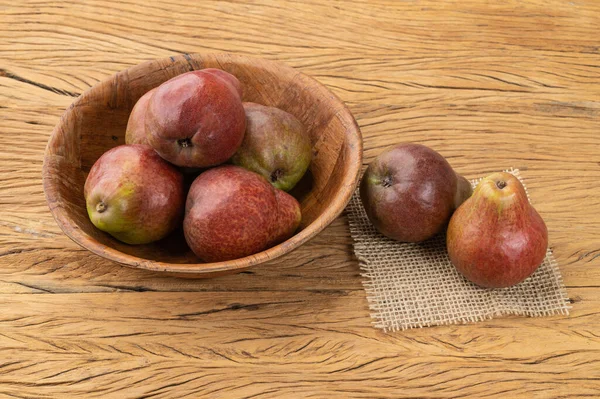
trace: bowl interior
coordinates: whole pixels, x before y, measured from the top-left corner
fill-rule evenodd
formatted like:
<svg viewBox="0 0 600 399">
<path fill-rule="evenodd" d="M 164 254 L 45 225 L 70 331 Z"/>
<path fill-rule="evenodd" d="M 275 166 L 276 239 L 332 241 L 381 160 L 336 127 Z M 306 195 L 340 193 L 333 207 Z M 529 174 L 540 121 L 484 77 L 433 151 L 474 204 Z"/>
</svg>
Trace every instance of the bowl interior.
<svg viewBox="0 0 600 399">
<path fill-rule="evenodd" d="M 215 55 L 185 55 L 147 62 L 121 72 L 89 89 L 68 108 L 53 133 L 48 145 L 44 165 L 44 187 L 51 211 L 66 234 L 83 246 L 103 256 L 124 264 L 156 270 L 183 272 L 204 272 L 239 269 L 279 256 L 297 247 L 320 231 L 342 211 L 355 187 L 361 163 L 362 143 L 359 130 L 350 112 L 338 98 L 313 79 L 287 66 L 263 60 L 225 54 Z M 204 265 L 188 248 L 180 229 L 162 241 L 146 245 L 134 246 L 124 244 L 95 228 L 88 219 L 83 193 L 85 179 L 92 165 L 108 149 L 124 143 L 124 135 L 130 111 L 136 102 L 145 92 L 184 72 L 213 67 L 227 71 L 239 78 L 244 90 L 244 100 L 280 108 L 296 116 L 307 128 L 312 142 L 313 158 L 308 172 L 292 193 L 301 203 L 303 219 L 300 229 L 295 236 L 284 243 L 255 255 L 238 260 Z"/>
</svg>

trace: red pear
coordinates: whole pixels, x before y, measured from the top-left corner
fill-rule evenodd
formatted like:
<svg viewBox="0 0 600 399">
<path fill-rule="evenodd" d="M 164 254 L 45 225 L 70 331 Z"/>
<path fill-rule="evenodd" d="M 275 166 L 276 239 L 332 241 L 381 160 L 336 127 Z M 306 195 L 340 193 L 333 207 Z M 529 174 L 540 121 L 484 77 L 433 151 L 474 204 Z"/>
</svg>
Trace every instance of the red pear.
<svg viewBox="0 0 600 399">
<path fill-rule="evenodd" d="M 215 262 L 239 258 L 259 252 L 267 248 L 272 241 L 276 230 L 278 214 L 278 203 L 275 190 L 268 181 L 258 174 L 237 166 L 226 165 L 210 169 L 198 176 L 193 182 L 187 197 L 184 225 L 184 232 L 187 243 L 196 255 L 206 262 Z"/>
<path fill-rule="evenodd" d="M 145 127 L 145 117 L 148 104 L 150 98 L 156 90 L 156 88 L 144 94 L 137 102 L 131 111 L 126 130 L 125 139 L 126 144 L 142 144 L 149 145 Z"/>
<path fill-rule="evenodd" d="M 395 240 L 406 242 L 420 242 L 432 237 L 444 228 L 453 212 L 472 192 L 471 185 L 464 177 L 457 175 L 445 158 L 435 151 L 425 146 L 417 144 L 401 144 L 390 148 L 379 155 L 367 168 L 360 185 L 360 196 L 367 215 L 378 231 Z"/>
<path fill-rule="evenodd" d="M 122 145 L 109 150 L 100 157 L 92 167 L 85 183 L 84 192 L 89 218 L 96 227 L 110 234 L 119 240 L 129 244 L 144 244 L 158 240 L 166 236 L 181 223 L 185 198 L 183 176 L 176 168 L 161 158 L 151 147 L 144 145 Z"/>
<path fill-rule="evenodd" d="M 450 221 L 447 233 L 447 246 L 450 259 L 456 268 L 469 280 L 483 287 L 496 288 L 508 287 L 521 282 L 531 275 L 543 261 L 547 251 L 548 237 L 546 225 L 536 210 L 530 204 L 523 186 L 517 178 L 509 173 L 502 172 L 493 174 L 483 179 L 476 188 L 472 196 L 457 209 Z"/>
<path fill-rule="evenodd" d="M 246 124 L 246 118 L 240 95 L 240 85 L 235 77 L 223 71 L 217 73 L 213 70 L 200 70 L 182 74 L 171 79 L 159 86 L 149 100 L 145 120 L 145 125 L 149 143 L 164 159 L 178 166 L 197 168 L 209 167 L 225 162 L 236 152 L 243 140 Z"/>
<path fill-rule="evenodd" d="M 273 235 L 270 246 L 278 244 L 286 240 L 292 236 L 298 228 L 301 222 L 301 210 L 300 205 L 294 197 L 282 190 L 276 189 L 275 194 L 278 204 L 278 210 L 275 229 Z"/>
</svg>

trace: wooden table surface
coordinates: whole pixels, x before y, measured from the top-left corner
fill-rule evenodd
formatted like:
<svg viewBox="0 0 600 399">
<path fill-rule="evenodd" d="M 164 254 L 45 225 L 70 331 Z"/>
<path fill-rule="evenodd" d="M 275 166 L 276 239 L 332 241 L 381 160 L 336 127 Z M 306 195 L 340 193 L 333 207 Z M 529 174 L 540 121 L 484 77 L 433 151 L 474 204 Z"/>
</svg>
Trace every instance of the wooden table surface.
<svg viewBox="0 0 600 399">
<path fill-rule="evenodd" d="M 455 1 L 230 1 L 7 1 L 0 3 L 0 397 L 13 398 L 304 398 L 425 398 L 488 397 L 567 398 L 600 397 L 600 1 Z M 59 231 L 46 205 L 41 184 L 42 156 L 51 131 L 66 107 L 83 91 L 117 71 L 150 59 L 182 53 L 223 51 L 252 55 L 282 61 L 320 80 L 348 104 L 364 134 L 365 165 L 387 145 L 405 141 L 424 143 L 444 154 L 458 171 L 471 178 L 512 166 L 521 169 L 535 206 L 548 224 L 550 244 L 559 262 L 573 307 L 570 316 L 539 318 L 506 317 L 474 324 L 437 327 L 385 334 L 372 326 L 357 261 L 353 256 L 347 218 L 343 215 L 305 246 L 281 259 L 238 275 L 206 280 L 186 280 L 120 267 L 78 247 Z"/>
</svg>

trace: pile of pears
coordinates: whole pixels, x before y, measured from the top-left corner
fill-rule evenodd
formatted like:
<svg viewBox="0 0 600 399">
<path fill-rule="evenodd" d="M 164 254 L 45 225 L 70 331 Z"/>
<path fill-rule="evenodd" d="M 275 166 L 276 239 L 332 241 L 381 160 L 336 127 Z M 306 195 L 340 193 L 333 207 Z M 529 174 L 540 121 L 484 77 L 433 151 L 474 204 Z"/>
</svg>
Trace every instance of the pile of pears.
<svg viewBox="0 0 600 399">
<path fill-rule="evenodd" d="M 84 193 L 89 218 L 95 227 L 130 245 L 146 244 L 163 239 L 181 226 L 187 244 L 200 259 L 206 262 L 218 262 L 252 255 L 284 241 L 293 235 L 300 225 L 302 218 L 300 204 L 289 192 L 304 175 L 312 159 L 312 146 L 307 130 L 297 118 L 281 109 L 253 103 L 242 102 L 242 86 L 236 77 L 222 70 L 210 68 L 186 73 L 175 77 L 144 94 L 132 109 L 125 134 L 126 144 L 111 149 L 103 154 L 92 167 L 85 182 Z"/>
<path fill-rule="evenodd" d="M 480 286 L 490 288 L 504 288 L 518 284 L 531 275 L 545 259 L 548 243 L 548 233 L 544 221 L 529 202 L 523 185 L 514 175 L 504 172 L 495 173 L 484 178 L 473 191 L 470 182 L 455 172 L 445 158 L 430 148 L 419 144 L 405 143 L 388 148 L 371 162 L 362 178 L 360 186 L 360 196 L 368 218 L 377 230 L 387 237 L 403 242 L 420 242 L 430 238 L 446 229 L 446 241 L 449 258 L 456 269 L 472 282 Z"/>
</svg>

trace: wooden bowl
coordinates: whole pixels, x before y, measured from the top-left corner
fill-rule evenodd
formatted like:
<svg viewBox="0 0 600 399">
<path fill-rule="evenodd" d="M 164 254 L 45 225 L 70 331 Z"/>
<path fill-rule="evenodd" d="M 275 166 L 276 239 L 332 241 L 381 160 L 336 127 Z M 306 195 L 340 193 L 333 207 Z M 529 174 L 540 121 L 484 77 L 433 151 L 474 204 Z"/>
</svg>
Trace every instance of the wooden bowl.
<svg viewBox="0 0 600 399">
<path fill-rule="evenodd" d="M 333 221 L 343 210 L 357 185 L 362 159 L 362 140 L 360 131 L 351 113 L 342 101 L 317 81 L 285 65 L 260 59 L 228 54 L 186 55 L 151 61 L 127 69 L 94 86 L 82 94 L 66 111 L 52 133 L 46 151 L 43 168 L 43 184 L 48 204 L 55 219 L 65 234 L 83 247 L 103 257 L 131 267 L 174 273 L 186 277 L 208 277 L 237 272 L 283 255 L 298 247 L 317 234 Z M 124 134 L 130 112 L 136 102 L 143 94 L 167 80 L 183 73 L 204 68 L 219 68 L 234 74 L 244 86 L 244 100 L 280 108 L 296 116 L 309 130 L 313 151 L 313 158 L 308 172 L 292 193 L 301 203 L 303 220 L 300 229 L 293 237 L 281 244 L 256 254 L 235 260 L 212 263 L 202 263 L 187 246 L 180 230 L 165 239 L 151 244 L 135 246 L 122 243 L 94 227 L 87 216 L 83 191 L 85 179 L 92 165 L 108 149 L 124 143 Z"/>
</svg>

